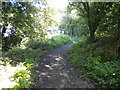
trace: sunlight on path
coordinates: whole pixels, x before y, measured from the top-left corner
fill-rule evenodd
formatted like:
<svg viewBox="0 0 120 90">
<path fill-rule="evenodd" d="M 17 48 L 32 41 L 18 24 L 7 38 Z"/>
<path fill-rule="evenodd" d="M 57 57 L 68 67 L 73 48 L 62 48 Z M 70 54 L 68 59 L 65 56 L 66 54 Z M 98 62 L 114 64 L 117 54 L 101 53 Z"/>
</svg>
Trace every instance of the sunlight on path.
<svg viewBox="0 0 120 90">
<path fill-rule="evenodd" d="M 74 41 L 72 44 L 68 44 L 66 45 L 52 50 L 42 56 L 42 59 L 39 64 L 36 68 L 36 71 L 38 75 L 38 78 L 36 82 L 36 86 L 34 87 L 41 88 L 87 88 L 85 87 L 89 88 L 94 86 L 90 84 L 81 79 L 79 74 L 77 73 L 76 69 L 71 66 L 65 58 L 66 56 L 65 52 L 73 43 L 75 43 Z"/>
</svg>

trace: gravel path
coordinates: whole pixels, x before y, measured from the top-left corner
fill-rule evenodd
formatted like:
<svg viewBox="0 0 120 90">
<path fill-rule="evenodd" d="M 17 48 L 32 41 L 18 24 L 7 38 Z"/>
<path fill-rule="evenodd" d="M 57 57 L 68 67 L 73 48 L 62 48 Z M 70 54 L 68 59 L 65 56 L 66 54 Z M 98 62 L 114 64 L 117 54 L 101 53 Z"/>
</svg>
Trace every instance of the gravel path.
<svg viewBox="0 0 120 90">
<path fill-rule="evenodd" d="M 39 88 L 92 88 L 95 86 L 88 82 L 87 82 L 80 78 L 81 75 L 79 75 L 78 71 L 65 59 L 66 57 L 65 51 L 74 43 L 70 43 L 72 44 L 68 44 L 64 46 L 57 48 L 54 49 L 46 53 L 42 56 L 42 59 L 38 65 L 35 70 L 36 70 L 38 77 L 38 79 L 36 81 L 36 86 L 34 87 Z"/>
</svg>

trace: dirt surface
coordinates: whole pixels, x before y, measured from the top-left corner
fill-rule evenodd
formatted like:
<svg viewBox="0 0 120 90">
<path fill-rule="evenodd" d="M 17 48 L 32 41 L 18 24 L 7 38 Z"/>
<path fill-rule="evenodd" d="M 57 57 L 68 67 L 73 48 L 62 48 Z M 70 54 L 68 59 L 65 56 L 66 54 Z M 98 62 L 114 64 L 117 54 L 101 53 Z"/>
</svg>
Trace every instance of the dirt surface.
<svg viewBox="0 0 120 90">
<path fill-rule="evenodd" d="M 81 80 L 81 76 L 75 68 L 66 60 L 66 56 L 65 52 L 73 43 L 69 44 L 68 44 L 64 46 L 57 48 L 54 49 L 42 55 L 42 59 L 35 69 L 38 76 L 38 79 L 36 81 L 36 86 L 34 87 L 39 88 L 92 88 L 95 86 L 88 82 L 87 82 L 82 79 Z"/>
</svg>

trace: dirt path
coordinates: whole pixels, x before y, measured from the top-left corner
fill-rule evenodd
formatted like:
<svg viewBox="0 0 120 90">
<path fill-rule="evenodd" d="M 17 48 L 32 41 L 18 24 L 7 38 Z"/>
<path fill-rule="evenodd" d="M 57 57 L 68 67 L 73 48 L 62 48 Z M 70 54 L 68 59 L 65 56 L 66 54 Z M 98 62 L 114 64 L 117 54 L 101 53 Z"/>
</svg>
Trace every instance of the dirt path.
<svg viewBox="0 0 120 90">
<path fill-rule="evenodd" d="M 66 58 L 65 51 L 73 44 L 67 44 L 67 45 L 57 48 L 54 49 L 50 51 L 42 56 L 42 59 L 36 68 L 36 71 L 38 75 L 38 78 L 36 82 L 36 86 L 34 87 L 41 88 L 90 88 L 94 87 L 93 85 L 87 82 L 80 78 L 80 74 L 79 76 L 78 73 L 76 69 L 64 58 Z"/>
</svg>

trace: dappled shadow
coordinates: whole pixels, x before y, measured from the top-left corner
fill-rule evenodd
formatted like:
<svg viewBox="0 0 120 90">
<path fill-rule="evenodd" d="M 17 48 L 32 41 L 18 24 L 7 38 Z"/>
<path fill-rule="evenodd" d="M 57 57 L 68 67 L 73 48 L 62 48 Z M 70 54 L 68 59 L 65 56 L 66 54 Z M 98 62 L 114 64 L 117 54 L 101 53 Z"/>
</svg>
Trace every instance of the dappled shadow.
<svg viewBox="0 0 120 90">
<path fill-rule="evenodd" d="M 42 60 L 41 61 L 36 68 L 36 70 L 38 77 L 36 81 L 36 86 L 34 87 L 45 88 L 78 88 L 93 87 L 89 85 L 91 84 L 86 83 L 84 80 L 80 79 L 78 75 L 76 73 L 77 71 L 73 68 L 71 66 L 65 59 L 65 51 L 73 44 L 69 44 L 67 45 L 66 45 L 62 47 L 57 48 L 50 51 L 42 56 Z"/>
</svg>

